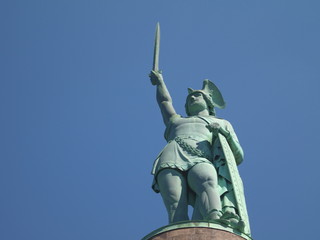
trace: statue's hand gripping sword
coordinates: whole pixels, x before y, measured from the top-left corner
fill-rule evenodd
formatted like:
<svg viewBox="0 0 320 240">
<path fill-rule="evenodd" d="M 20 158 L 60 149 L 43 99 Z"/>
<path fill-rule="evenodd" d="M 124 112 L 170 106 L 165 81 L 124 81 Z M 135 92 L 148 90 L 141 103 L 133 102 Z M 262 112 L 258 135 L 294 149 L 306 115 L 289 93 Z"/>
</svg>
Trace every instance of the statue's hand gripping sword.
<svg viewBox="0 0 320 240">
<path fill-rule="evenodd" d="M 159 59 L 160 41 L 160 26 L 159 21 L 156 26 L 155 40 L 154 49 L 153 62 L 153 66 L 152 71 L 161 74 L 161 71 L 159 71 Z M 150 76 L 152 84 L 155 85 L 156 85 L 156 83 L 152 76 L 152 72 L 149 76 Z"/>
</svg>

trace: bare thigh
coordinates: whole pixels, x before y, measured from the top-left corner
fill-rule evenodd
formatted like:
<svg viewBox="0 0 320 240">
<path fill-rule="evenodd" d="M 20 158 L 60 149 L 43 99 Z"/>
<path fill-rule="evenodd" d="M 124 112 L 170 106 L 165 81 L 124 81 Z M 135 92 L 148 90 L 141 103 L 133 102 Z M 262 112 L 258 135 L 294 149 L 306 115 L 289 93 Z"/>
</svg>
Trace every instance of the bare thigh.
<svg viewBox="0 0 320 240">
<path fill-rule="evenodd" d="M 210 187 L 216 188 L 218 185 L 218 180 L 217 173 L 215 168 L 212 164 L 206 163 L 199 163 L 190 169 L 187 176 L 188 180 L 189 187 L 196 193 L 199 193 L 199 191 L 203 191 L 203 188 L 207 185 L 212 186 Z"/>
<path fill-rule="evenodd" d="M 193 215 L 193 219 L 197 219 L 202 218 L 202 219 L 211 220 L 218 219 L 221 211 L 221 202 L 218 189 L 218 179 L 216 170 L 214 166 L 210 164 L 206 163 L 199 163 L 190 169 L 187 176 L 188 182 L 189 187 L 196 193 L 196 198 L 195 211 Z"/>
<path fill-rule="evenodd" d="M 160 171 L 157 177 L 157 180 L 162 198 L 167 209 L 169 217 L 169 223 L 180 221 L 188 220 L 188 216 L 187 187 L 187 182 L 185 178 L 182 173 L 176 170 L 172 169 L 165 169 Z"/>
</svg>

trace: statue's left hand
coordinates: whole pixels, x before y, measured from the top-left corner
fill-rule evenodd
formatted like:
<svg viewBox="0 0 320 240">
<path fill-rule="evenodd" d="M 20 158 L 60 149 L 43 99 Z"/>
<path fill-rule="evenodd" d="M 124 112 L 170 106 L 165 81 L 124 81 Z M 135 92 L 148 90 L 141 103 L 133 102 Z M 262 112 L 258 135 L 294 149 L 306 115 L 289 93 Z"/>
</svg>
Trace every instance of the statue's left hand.
<svg viewBox="0 0 320 240">
<path fill-rule="evenodd" d="M 222 127 L 221 128 L 220 124 L 216 123 L 212 123 L 205 126 L 209 129 L 209 131 L 213 133 L 214 136 L 218 136 L 218 133 L 222 134 L 222 135 L 228 139 L 231 137 L 230 132 Z"/>
</svg>

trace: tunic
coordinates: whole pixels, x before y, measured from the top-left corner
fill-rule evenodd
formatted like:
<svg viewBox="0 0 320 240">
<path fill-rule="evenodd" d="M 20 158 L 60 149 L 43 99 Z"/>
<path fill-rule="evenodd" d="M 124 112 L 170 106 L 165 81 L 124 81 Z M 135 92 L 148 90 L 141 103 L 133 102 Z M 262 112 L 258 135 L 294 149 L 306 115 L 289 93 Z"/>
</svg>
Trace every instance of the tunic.
<svg viewBox="0 0 320 240">
<path fill-rule="evenodd" d="M 228 121 L 211 116 L 204 117 L 193 116 L 184 118 L 179 115 L 174 115 L 167 126 L 165 133 L 165 138 L 168 142 L 167 144 L 157 157 L 153 165 L 152 173 L 154 176 L 152 187 L 155 192 L 159 192 L 159 189 L 156 180 L 157 175 L 159 171 L 166 168 L 177 169 L 183 172 L 185 172 L 198 163 L 204 163 L 213 164 L 216 168 L 219 175 L 224 178 L 224 179 L 219 180 L 220 190 L 220 196 L 227 191 L 227 184 L 224 180 L 226 177 L 229 178 L 228 173 L 223 170 L 224 166 L 222 155 L 218 152 L 221 151 L 221 147 L 217 146 L 213 147 L 213 143 L 217 140 L 207 128 L 208 122 L 213 123 L 217 123 L 231 132 Z"/>
</svg>

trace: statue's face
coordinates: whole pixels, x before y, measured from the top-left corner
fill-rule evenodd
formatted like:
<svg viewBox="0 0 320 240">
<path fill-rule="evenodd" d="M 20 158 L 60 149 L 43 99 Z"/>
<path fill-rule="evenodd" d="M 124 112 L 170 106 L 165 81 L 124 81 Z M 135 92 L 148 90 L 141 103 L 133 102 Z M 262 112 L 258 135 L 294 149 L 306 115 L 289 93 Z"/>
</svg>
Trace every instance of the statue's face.
<svg viewBox="0 0 320 240">
<path fill-rule="evenodd" d="M 208 109 L 207 104 L 203 96 L 204 95 L 199 92 L 195 92 L 188 96 L 187 102 L 188 106 L 188 109 L 190 113 L 194 112 L 198 112 L 204 110 L 204 109 Z"/>
</svg>

